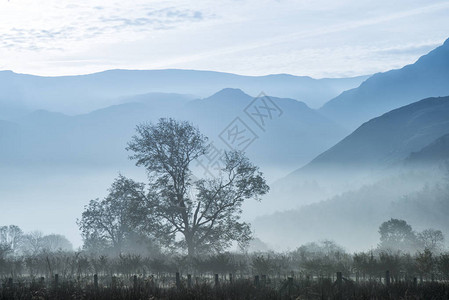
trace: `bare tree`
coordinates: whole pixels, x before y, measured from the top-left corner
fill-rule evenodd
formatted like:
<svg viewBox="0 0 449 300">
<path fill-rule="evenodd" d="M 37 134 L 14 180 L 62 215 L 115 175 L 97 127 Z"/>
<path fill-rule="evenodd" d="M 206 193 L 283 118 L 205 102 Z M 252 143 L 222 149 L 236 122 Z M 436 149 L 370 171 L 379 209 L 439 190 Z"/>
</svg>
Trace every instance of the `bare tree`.
<svg viewBox="0 0 449 300">
<path fill-rule="evenodd" d="M 11 225 L 7 226 L 1 226 L 0 229 L 0 245 L 5 249 L 7 248 L 13 254 L 17 254 L 18 251 L 21 243 L 23 240 L 23 232 L 18 226 L 14 225 Z"/>
<path fill-rule="evenodd" d="M 419 241 L 422 245 L 424 249 L 428 249 L 429 250 L 433 253 L 438 253 L 442 251 L 444 246 L 444 237 L 443 233 L 439 230 L 431 229 L 426 229 L 417 235 Z"/>
<path fill-rule="evenodd" d="M 71 242 L 64 236 L 59 234 L 48 234 L 50 235 L 43 236 L 42 239 L 42 245 L 43 249 L 50 252 L 63 251 L 71 251 L 73 250 L 73 246 Z"/>
<path fill-rule="evenodd" d="M 22 250 L 23 253 L 31 255 L 35 255 L 43 251 L 44 249 L 43 235 L 42 232 L 38 231 L 34 231 L 24 235 L 23 240 L 23 242 L 21 246 Z"/>
<path fill-rule="evenodd" d="M 428 249 L 426 249 L 422 252 L 418 252 L 416 258 L 415 258 L 417 265 L 417 267 L 421 275 L 429 275 L 432 271 L 434 267 L 435 263 L 435 257 L 434 259 L 432 252 Z"/>
<path fill-rule="evenodd" d="M 130 158 L 136 160 L 136 165 L 145 167 L 148 173 L 150 193 L 147 197 L 147 216 L 154 231 L 169 245 L 181 246 L 187 249 L 189 256 L 193 256 L 201 252 L 213 250 L 218 251 L 228 247 L 235 241 L 242 246 L 247 244 L 251 238 L 250 225 L 240 220 L 241 206 L 244 200 L 253 198 L 258 200 L 261 195 L 267 193 L 269 189 L 261 173 L 241 152 L 234 151 L 225 153 L 220 174 L 215 178 L 205 178 L 194 182 L 191 170 L 191 163 L 207 152 L 207 138 L 196 128 L 188 122 L 181 122 L 171 119 L 161 119 L 157 124 L 144 124 L 137 126 L 137 133 L 129 144 L 127 149 L 134 153 Z M 180 240 L 175 239 L 179 234 L 184 238 Z"/>
</svg>

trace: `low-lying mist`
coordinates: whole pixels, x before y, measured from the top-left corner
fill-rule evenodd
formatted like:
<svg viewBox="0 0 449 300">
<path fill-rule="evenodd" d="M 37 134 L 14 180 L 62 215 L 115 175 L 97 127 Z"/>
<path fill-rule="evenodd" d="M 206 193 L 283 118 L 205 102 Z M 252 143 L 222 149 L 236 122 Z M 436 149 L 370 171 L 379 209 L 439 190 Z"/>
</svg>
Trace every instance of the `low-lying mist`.
<svg viewBox="0 0 449 300">
<path fill-rule="evenodd" d="M 342 173 L 335 182 L 340 187 L 340 191 L 332 196 L 325 196 L 326 192 L 313 194 L 301 193 L 291 194 L 277 192 L 276 197 L 266 196 L 274 212 L 276 207 L 284 207 L 283 203 L 291 199 L 298 199 L 290 203 L 308 203 L 293 209 L 287 209 L 281 212 L 270 213 L 256 218 L 253 223 L 257 237 L 264 241 L 273 249 L 279 251 L 290 249 L 295 249 L 298 245 L 319 240 L 330 239 L 336 241 L 350 251 L 360 251 L 376 247 L 379 240 L 378 227 L 384 221 L 390 218 L 404 219 L 415 228 L 419 230 L 430 228 L 441 230 L 446 236 L 449 232 L 449 228 L 444 217 L 448 209 L 447 204 L 449 197 L 449 185 L 446 168 L 444 164 L 415 168 L 397 168 L 379 172 L 374 176 L 368 172 L 364 173 L 356 173 L 366 175 L 362 180 L 354 180 L 352 176 L 347 177 L 347 183 Z M 316 182 L 317 191 L 333 183 L 329 179 L 321 186 Z"/>
</svg>

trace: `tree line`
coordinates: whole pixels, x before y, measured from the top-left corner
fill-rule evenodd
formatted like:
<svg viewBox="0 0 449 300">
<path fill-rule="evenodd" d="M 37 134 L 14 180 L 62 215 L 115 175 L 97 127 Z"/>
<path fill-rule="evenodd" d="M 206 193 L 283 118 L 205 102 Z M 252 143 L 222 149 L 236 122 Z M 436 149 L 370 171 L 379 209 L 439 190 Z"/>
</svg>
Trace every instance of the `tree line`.
<svg viewBox="0 0 449 300">
<path fill-rule="evenodd" d="M 134 275 L 145 276 L 170 277 L 176 272 L 187 274 L 234 274 L 239 277 L 250 278 L 256 275 L 265 275 L 271 278 L 284 278 L 288 276 L 298 276 L 314 278 L 333 278 L 337 272 L 341 272 L 346 277 L 355 280 L 377 280 L 384 277 L 388 269 L 392 280 L 411 280 L 415 277 L 421 280 L 449 280 L 449 252 L 434 253 L 427 249 L 410 254 L 398 251 L 391 251 L 378 249 L 350 254 L 331 240 L 306 244 L 293 251 L 281 253 L 272 251 L 248 253 L 227 252 L 196 257 L 192 259 L 187 255 L 160 253 L 149 253 L 145 256 L 134 254 L 121 254 L 117 256 L 96 255 L 88 252 L 68 252 L 60 250 L 52 253 L 42 252 L 38 254 L 14 256 L 10 255 L 0 257 L 0 277 L 27 277 L 36 278 L 43 277 L 50 278 L 55 274 L 59 274 L 61 278 L 69 279 L 90 277 L 94 274 L 104 277 L 119 276 L 129 277 Z"/>
<path fill-rule="evenodd" d="M 44 235 L 41 231 L 36 231 L 25 233 L 23 231 L 19 226 L 14 225 L 0 226 L 0 259 L 10 255 L 15 256 L 25 256 L 36 255 L 43 252 L 72 251 L 73 247 L 70 241 L 65 236 L 58 234 L 54 234 Z"/>
<path fill-rule="evenodd" d="M 68 247 L 64 248 L 65 239 L 58 238 L 59 243 L 47 244 L 38 249 L 20 250 L 32 234 L 23 234 L 19 227 L 13 225 L 0 227 L 0 241 L 1 249 L 9 249 L 0 253 L 0 277 L 29 277 L 34 278 L 42 276 L 49 278 L 56 274 L 66 279 L 91 277 L 94 273 L 104 277 L 119 276 L 129 277 L 136 274 L 143 276 L 171 277 L 175 272 L 194 274 L 234 274 L 242 278 L 250 278 L 256 274 L 280 279 L 286 276 L 300 276 L 304 278 L 333 278 L 338 271 L 345 276 L 354 280 L 380 280 L 388 269 L 392 281 L 410 280 L 415 277 L 424 280 L 449 280 L 449 253 L 444 247 L 444 237 L 440 230 L 428 229 L 417 233 L 405 220 L 391 219 L 382 223 L 379 227 L 379 243 L 375 249 L 363 252 L 349 253 L 335 242 L 327 240 L 305 244 L 292 251 L 282 253 L 271 251 L 247 252 L 223 252 L 191 257 L 188 253 L 162 251 L 158 248 L 151 250 L 147 248 L 142 254 L 136 253 L 135 249 L 115 255 L 96 252 L 89 249 L 74 252 Z M 55 235 L 41 236 L 43 242 Z"/>
</svg>

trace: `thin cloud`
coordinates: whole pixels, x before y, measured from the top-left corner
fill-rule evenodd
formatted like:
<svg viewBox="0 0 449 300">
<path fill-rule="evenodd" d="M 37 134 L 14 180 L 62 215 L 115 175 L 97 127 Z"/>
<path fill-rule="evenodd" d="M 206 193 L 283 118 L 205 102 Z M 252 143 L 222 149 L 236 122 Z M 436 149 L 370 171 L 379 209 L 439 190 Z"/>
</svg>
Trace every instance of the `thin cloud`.
<svg viewBox="0 0 449 300">
<path fill-rule="evenodd" d="M 81 41 L 101 37 L 112 40 L 114 34 L 121 39 L 133 32 L 148 32 L 161 30 L 174 29 L 178 26 L 182 26 L 190 22 L 199 22 L 205 19 L 204 13 L 198 10 L 186 9 L 181 9 L 173 7 L 167 7 L 155 10 L 153 6 L 145 5 L 128 10 L 115 6 L 95 6 L 91 8 L 76 4 L 71 4 L 61 8 L 52 6 L 46 11 L 37 12 L 45 15 L 49 19 L 56 19 L 60 18 L 61 22 L 43 22 L 32 13 L 30 19 L 37 18 L 21 24 L 14 18 L 7 22 L 5 14 L 4 23 L 0 22 L 0 47 L 14 48 L 18 50 L 52 50 L 64 48 L 64 44 L 73 41 Z M 26 16 L 19 14 L 17 20 Z M 2 8 L 0 5 L 0 20 Z M 61 18 L 62 14 L 67 18 Z"/>
<path fill-rule="evenodd" d="M 42 3 L 31 0 L 17 0 L 9 2 L 0 2 L 0 56 L 4 58 L 3 65 L 10 69 L 47 75 L 84 73 L 110 68 L 180 68 L 209 69 L 252 75 L 272 73 L 289 73 L 319 77 L 346 74 L 356 75 L 380 71 L 411 62 L 448 37 L 449 21 L 447 17 L 449 6 L 448 1 L 432 2 L 421 0 L 392 2 L 385 0 L 378 2 L 347 0 L 337 2 L 329 0 L 305 1 L 290 0 L 276 1 L 271 0 L 217 1 L 208 0 L 193 2 L 188 0 L 162 1 L 135 0 L 131 3 L 112 0 L 79 0 L 75 3 L 66 4 L 56 0 L 48 0 Z M 50 61 L 62 63 L 60 68 Z"/>
</svg>

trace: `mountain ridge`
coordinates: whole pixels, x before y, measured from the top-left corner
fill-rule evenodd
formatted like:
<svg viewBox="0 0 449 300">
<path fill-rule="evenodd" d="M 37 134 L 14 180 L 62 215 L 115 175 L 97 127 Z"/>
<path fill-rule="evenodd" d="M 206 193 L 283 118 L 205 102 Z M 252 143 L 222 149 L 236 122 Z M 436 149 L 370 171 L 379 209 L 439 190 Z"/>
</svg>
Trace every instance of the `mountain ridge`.
<svg viewBox="0 0 449 300">
<path fill-rule="evenodd" d="M 205 98 L 219 90 L 229 87 L 239 88 L 250 94 L 256 95 L 263 91 L 268 94 L 291 98 L 306 101 L 318 106 L 346 89 L 359 85 L 368 76 L 364 76 L 336 79 L 315 79 L 307 77 L 278 75 L 260 76 L 247 76 L 221 72 L 172 69 L 160 70 L 122 70 L 118 69 L 83 75 L 49 77 L 15 73 L 11 71 L 0 71 L 0 119 L 4 119 L 24 115 L 32 110 L 43 109 L 71 114 L 85 113 L 120 102 L 120 98 L 150 93 L 172 93 L 193 95 L 193 98 Z M 7 107 L 9 112 L 5 113 Z"/>
<path fill-rule="evenodd" d="M 380 168 L 387 167 L 405 159 L 413 152 L 418 151 L 440 137 L 449 132 L 449 96 L 445 97 L 430 97 L 393 110 L 366 122 L 331 148 L 323 152 L 303 167 L 291 173 L 287 177 L 304 172 L 313 171 L 320 167 L 332 168 L 336 167 L 345 169 L 368 166 L 374 163 Z M 373 149 L 382 151 L 374 154 Z"/>
<path fill-rule="evenodd" d="M 361 83 L 359 87 L 348 90 L 324 104 L 319 110 L 324 115 L 338 122 L 349 129 L 355 129 L 366 121 L 389 111 L 428 97 L 432 97 L 445 96 L 449 95 L 449 38 L 442 45 L 434 49 L 425 55 L 421 56 L 416 62 L 403 67 L 399 69 L 391 70 L 386 72 L 373 74 L 370 78 Z"/>
</svg>

